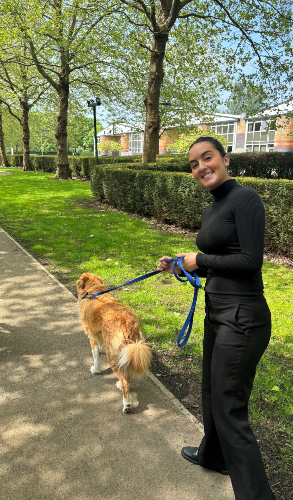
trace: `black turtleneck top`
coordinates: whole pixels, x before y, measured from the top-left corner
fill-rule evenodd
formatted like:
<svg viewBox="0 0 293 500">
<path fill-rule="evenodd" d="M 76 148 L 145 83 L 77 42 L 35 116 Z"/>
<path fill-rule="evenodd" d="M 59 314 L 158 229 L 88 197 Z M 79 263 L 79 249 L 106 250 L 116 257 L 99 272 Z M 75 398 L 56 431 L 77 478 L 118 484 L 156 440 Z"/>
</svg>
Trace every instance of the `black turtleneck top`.
<svg viewBox="0 0 293 500">
<path fill-rule="evenodd" d="M 196 241 L 198 247 L 203 254 L 198 254 L 196 260 L 199 267 L 198 276 L 207 276 L 205 291 L 214 298 L 227 296 L 235 299 L 240 298 L 254 299 L 263 295 L 263 286 L 261 270 L 263 261 L 265 216 L 264 208 L 261 198 L 255 190 L 241 186 L 234 179 L 230 179 L 211 192 L 214 197 L 214 201 L 204 209 L 202 217 L 202 227 L 199 232 Z"/>
</svg>

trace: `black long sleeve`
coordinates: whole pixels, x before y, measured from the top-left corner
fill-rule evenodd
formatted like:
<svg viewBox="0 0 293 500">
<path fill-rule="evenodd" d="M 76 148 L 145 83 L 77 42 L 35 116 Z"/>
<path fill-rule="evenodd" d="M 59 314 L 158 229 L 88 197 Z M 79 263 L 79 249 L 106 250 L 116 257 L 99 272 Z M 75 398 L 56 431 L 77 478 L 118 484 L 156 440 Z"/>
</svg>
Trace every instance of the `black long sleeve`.
<svg viewBox="0 0 293 500">
<path fill-rule="evenodd" d="M 202 273 L 205 268 L 207 272 L 207 280 L 205 289 L 208 293 L 219 294 L 258 295 L 263 294 L 263 287 L 261 273 L 263 258 L 265 217 L 264 208 L 261 198 L 255 190 L 241 186 L 234 180 L 230 179 L 211 192 L 215 198 L 213 203 L 204 210 L 202 218 L 202 227 L 197 236 L 197 246 L 204 254 L 197 254 L 197 263 Z"/>
</svg>

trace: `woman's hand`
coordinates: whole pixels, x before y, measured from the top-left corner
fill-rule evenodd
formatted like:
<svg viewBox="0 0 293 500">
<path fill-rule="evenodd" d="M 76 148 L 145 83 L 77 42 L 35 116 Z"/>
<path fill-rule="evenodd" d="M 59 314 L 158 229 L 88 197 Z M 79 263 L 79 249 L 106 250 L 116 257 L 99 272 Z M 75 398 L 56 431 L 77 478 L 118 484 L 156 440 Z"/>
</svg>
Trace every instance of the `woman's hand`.
<svg viewBox="0 0 293 500">
<path fill-rule="evenodd" d="M 177 254 L 177 257 L 184 257 L 183 261 L 182 262 L 184 269 L 189 272 L 190 272 L 199 268 L 198 267 L 196 263 L 196 259 L 197 253 L 190 252 L 190 253 Z M 167 273 L 173 274 L 173 263 L 174 262 L 170 263 L 165 262 L 170 259 L 172 257 L 164 256 L 158 260 L 160 260 L 160 262 L 157 267 L 157 270 L 164 271 L 169 272 Z M 175 266 L 175 271 L 179 276 L 181 272 L 181 271 L 177 263 Z"/>
<path fill-rule="evenodd" d="M 173 274 L 173 262 L 169 263 L 166 262 L 166 261 L 171 259 L 171 257 L 165 256 L 159 259 L 160 262 L 157 267 L 157 270 L 161 271 L 165 271 L 171 274 Z M 177 274 L 177 267 L 179 273 L 180 269 L 178 265 L 176 263 L 175 269 Z"/>
<path fill-rule="evenodd" d="M 199 268 L 199 267 L 196 262 L 196 258 L 197 254 L 198 253 L 191 252 L 187 253 L 177 254 L 177 257 L 184 257 L 183 261 L 182 259 L 182 264 L 184 269 L 189 272 L 193 271 Z"/>
</svg>

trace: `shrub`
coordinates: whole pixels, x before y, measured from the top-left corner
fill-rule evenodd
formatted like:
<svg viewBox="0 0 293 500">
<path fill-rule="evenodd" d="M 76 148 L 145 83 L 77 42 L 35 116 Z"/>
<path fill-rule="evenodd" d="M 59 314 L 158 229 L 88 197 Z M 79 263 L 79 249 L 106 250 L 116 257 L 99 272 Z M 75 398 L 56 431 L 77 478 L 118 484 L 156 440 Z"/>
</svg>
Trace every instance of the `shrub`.
<svg viewBox="0 0 293 500">
<path fill-rule="evenodd" d="M 41 156 L 31 156 L 31 162 L 34 170 L 36 171 L 51 172 L 55 172 L 57 167 L 57 157 L 55 156 L 39 155 Z"/>
<path fill-rule="evenodd" d="M 229 154 L 230 158 L 230 162 L 229 171 L 232 176 L 237 176 L 254 177 L 270 179 L 286 179 L 293 180 L 293 152 L 265 152 L 263 153 L 244 153 L 240 154 L 234 153 Z"/>
<path fill-rule="evenodd" d="M 22 167 L 23 165 L 23 155 L 15 155 L 7 154 L 7 157 L 12 168 L 13 167 Z"/>
<path fill-rule="evenodd" d="M 74 175 L 90 177 L 90 168 L 96 165 L 96 159 L 92 156 L 69 156 L 69 166 Z M 57 168 L 57 155 L 31 155 L 31 162 L 35 171 L 55 172 Z M 98 160 L 100 164 L 125 163 L 125 157 L 119 157 L 99 156 Z M 11 167 L 23 167 L 23 155 L 7 155 L 10 163 Z M 127 163 L 131 164 L 141 161 L 141 156 L 136 156 L 127 158 Z"/>
<path fill-rule="evenodd" d="M 229 153 L 230 161 L 229 172 L 231 176 L 235 177 L 240 176 L 273 179 L 293 179 L 293 152 L 281 153 L 275 152 L 273 153 Z M 188 159 L 186 154 L 180 154 L 176 155 L 163 155 L 157 156 L 157 163 L 142 164 L 140 160 L 135 162 L 135 167 L 128 157 L 119 157 L 119 163 L 122 167 L 121 162 L 125 168 L 140 170 L 162 171 L 169 172 L 183 172 L 190 173 L 190 167 L 188 163 Z M 105 158 L 105 163 L 110 163 Z"/>
<path fill-rule="evenodd" d="M 137 170 L 122 166 L 116 167 L 110 165 L 106 166 L 96 166 L 91 171 L 91 183 L 94 196 L 100 201 L 104 201 L 120 209 L 146 216 L 153 216 L 160 220 L 192 229 L 200 228 L 202 211 L 213 199 L 209 191 L 196 183 L 191 174 L 175 172 L 164 172 L 145 170 Z M 292 206 L 293 192 L 293 182 L 286 180 L 273 180 L 238 177 L 238 183 L 253 188 L 262 196 L 266 212 L 266 247 L 275 250 L 293 254 L 293 210 Z"/>
</svg>

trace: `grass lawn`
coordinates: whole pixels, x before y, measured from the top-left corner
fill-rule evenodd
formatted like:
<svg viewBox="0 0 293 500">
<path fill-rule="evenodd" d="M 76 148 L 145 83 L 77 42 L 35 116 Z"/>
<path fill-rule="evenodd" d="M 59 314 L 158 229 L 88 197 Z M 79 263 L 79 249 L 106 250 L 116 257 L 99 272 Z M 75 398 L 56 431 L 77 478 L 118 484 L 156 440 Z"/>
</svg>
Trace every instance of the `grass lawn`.
<svg viewBox="0 0 293 500">
<path fill-rule="evenodd" d="M 23 172 L 18 168 L 4 170 L 14 175 L 0 176 L 0 225 L 36 257 L 48 263 L 48 270 L 59 273 L 61 279 L 72 291 L 75 280 L 84 272 L 89 271 L 100 275 L 107 287 L 118 285 L 156 268 L 159 257 L 166 255 L 174 256 L 180 252 L 196 251 L 194 239 L 187 235 L 175 234 L 154 228 L 151 222 L 134 218 L 117 211 L 107 211 L 105 207 L 95 208 L 89 183 L 78 181 L 52 181 L 52 174 L 35 172 Z M 274 433 L 280 433 L 284 445 L 281 451 L 284 462 L 292 466 L 293 456 L 293 272 L 280 265 L 264 261 L 263 272 L 266 298 L 272 313 L 273 327 L 272 340 L 258 367 L 250 408 L 251 421 L 272 429 Z M 204 292 L 200 290 L 195 314 L 193 331 L 187 345 L 182 349 L 175 347 L 177 335 L 183 324 L 191 305 L 193 290 L 189 284 L 181 284 L 171 276 L 162 273 L 145 281 L 115 293 L 121 302 L 128 304 L 138 313 L 143 333 L 158 351 L 169 351 L 190 370 L 200 371 L 202 350 L 204 307 Z"/>
</svg>

